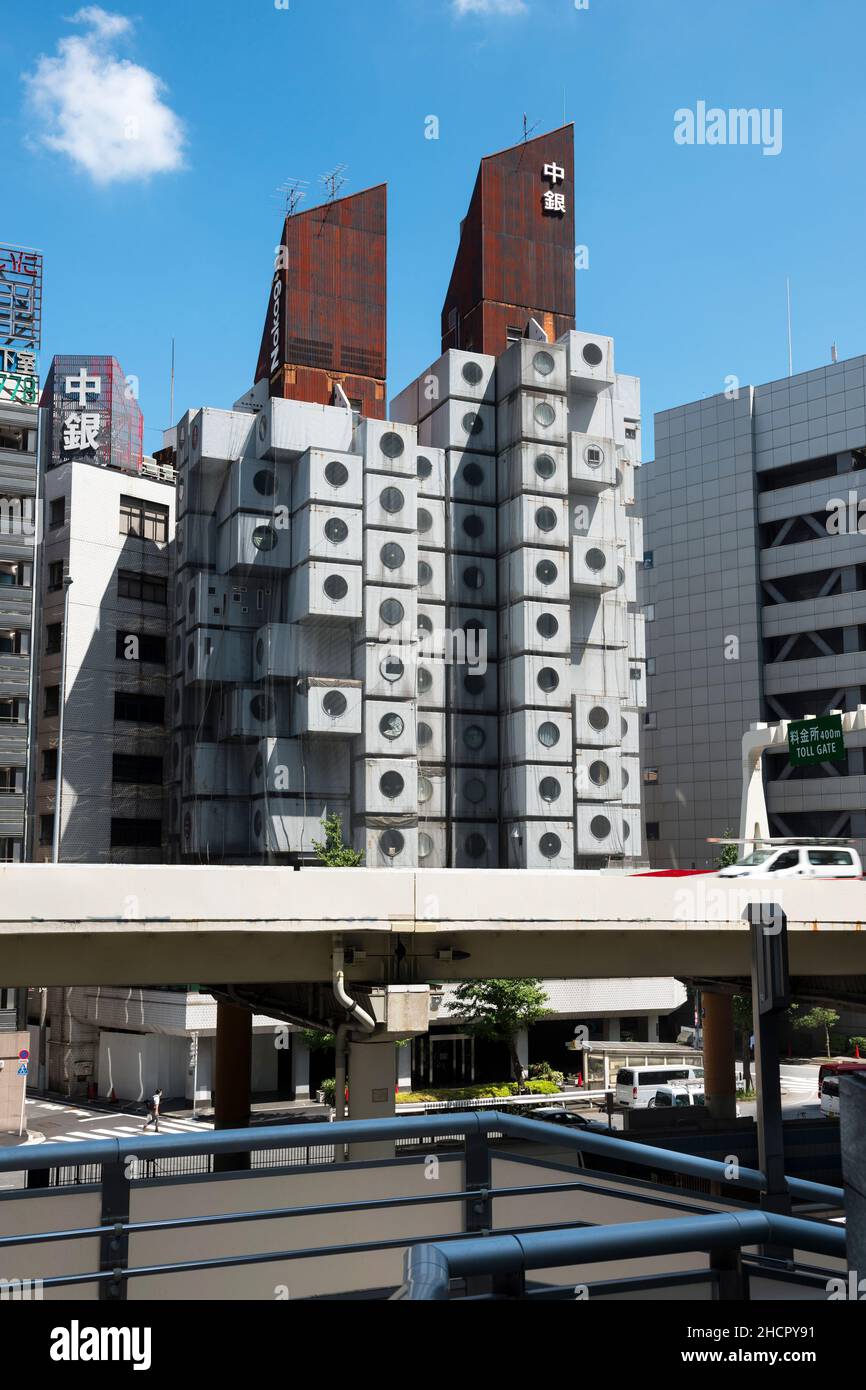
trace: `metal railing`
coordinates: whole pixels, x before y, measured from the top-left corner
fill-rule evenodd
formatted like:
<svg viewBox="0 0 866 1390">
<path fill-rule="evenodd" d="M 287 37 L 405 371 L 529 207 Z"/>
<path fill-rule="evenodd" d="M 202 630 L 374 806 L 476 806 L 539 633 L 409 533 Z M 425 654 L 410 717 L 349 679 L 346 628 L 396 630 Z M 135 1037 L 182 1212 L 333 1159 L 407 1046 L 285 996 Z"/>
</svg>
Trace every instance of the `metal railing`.
<svg viewBox="0 0 866 1390">
<path fill-rule="evenodd" d="M 83 1141 L 73 1147 L 59 1143 L 0 1151 L 0 1173 L 23 1171 L 41 1175 L 49 1168 L 75 1170 L 79 1175 L 100 1172 L 101 1218 L 98 1225 L 0 1236 L 0 1250 L 38 1247 L 90 1237 L 100 1238 L 100 1267 L 64 1275 L 40 1274 L 45 1288 L 98 1286 L 102 1300 L 124 1299 L 130 1282 L 165 1275 L 421 1247 L 417 1265 L 410 1265 L 403 1297 L 441 1297 L 442 1277 L 479 1270 L 491 1276 L 494 1296 L 500 1274 L 521 1285 L 524 1270 L 580 1260 L 637 1258 L 679 1249 L 722 1251 L 722 1268 L 699 1276 L 719 1280 L 720 1297 L 748 1298 L 748 1282 L 725 1263 L 743 1244 L 783 1239 L 802 1249 L 843 1255 L 845 1230 L 821 1221 L 788 1219 L 787 1226 L 765 1212 L 746 1210 L 721 1216 L 686 1203 L 683 1196 L 658 1185 L 658 1173 L 680 1174 L 721 1185 L 731 1182 L 726 1164 L 580 1129 L 563 1128 L 498 1110 L 305 1125 L 303 1151 L 389 1141 L 430 1142 L 456 1132 L 465 1144 L 463 1189 L 293 1206 L 140 1221 L 130 1219 L 130 1192 L 138 1167 L 194 1160 L 212 1165 L 219 1155 L 245 1155 L 274 1171 L 298 1132 L 291 1126 Z M 293 1248 L 136 1266 L 129 1261 L 129 1238 L 147 1232 L 173 1232 L 315 1216 L 432 1207 L 442 1203 L 463 1205 L 465 1228 L 435 1238 L 400 1235 L 312 1248 Z M 640 1223 L 640 1239 L 632 1226 L 576 1227 L 574 1221 L 524 1230 L 518 1227 L 494 1231 L 493 1206 L 496 1199 L 583 1192 L 610 1192 L 619 1182 L 627 1199 L 687 1213 L 690 1220 Z M 493 1134 L 616 1160 L 649 1172 L 653 1180 L 644 1183 L 610 1172 L 594 1175 L 585 1167 L 563 1182 L 543 1182 L 496 1187 L 492 1181 L 489 1136 Z M 787 1179 L 789 1197 L 839 1211 L 844 1201 L 842 1189 L 797 1179 Z M 761 1194 L 767 1183 L 759 1170 L 739 1168 L 736 1188 Z M 38 1188 L 0 1198 L 0 1202 L 36 1200 L 42 1195 Z M 409 1159 L 376 1160 L 383 1168 L 404 1166 Z M 238 1203 L 249 1202 L 250 1188 L 237 1184 Z M 250 1175 L 221 1171 L 221 1180 Z M 541 1235 L 551 1236 L 549 1244 L 538 1245 Z M 159 1173 L 154 1187 L 169 1179 Z"/>
</svg>

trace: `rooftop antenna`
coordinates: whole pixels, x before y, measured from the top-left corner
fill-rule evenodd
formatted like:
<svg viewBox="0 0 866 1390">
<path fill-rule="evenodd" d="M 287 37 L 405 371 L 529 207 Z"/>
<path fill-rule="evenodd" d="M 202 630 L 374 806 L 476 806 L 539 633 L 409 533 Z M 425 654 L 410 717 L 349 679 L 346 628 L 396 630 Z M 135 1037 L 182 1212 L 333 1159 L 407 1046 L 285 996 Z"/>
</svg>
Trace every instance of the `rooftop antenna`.
<svg viewBox="0 0 866 1390">
<path fill-rule="evenodd" d="M 308 186 L 308 181 L 291 177 L 276 189 L 277 194 L 284 205 L 285 214 L 287 218 L 293 216 L 300 203 L 306 196 L 306 190 Z"/>
<path fill-rule="evenodd" d="M 838 348 L 835 342 L 831 346 L 831 362 L 834 364 L 838 363 Z"/>
<path fill-rule="evenodd" d="M 528 123 L 528 115 L 524 111 L 523 116 L 523 139 L 525 144 L 527 142 L 529 137 L 541 122 L 537 121 L 530 127 Z"/>
<path fill-rule="evenodd" d="M 173 428 L 174 420 L 175 373 L 175 340 L 173 336 L 171 343 L 171 364 L 170 387 L 170 403 L 169 428 Z"/>
<path fill-rule="evenodd" d="M 319 181 L 324 184 L 327 192 L 329 202 L 333 202 L 337 195 L 346 182 L 345 170 L 349 167 L 344 164 L 339 164 L 335 169 L 321 176 Z"/>
<path fill-rule="evenodd" d="M 793 375 L 792 325 L 791 306 L 791 296 L 790 277 L 786 277 L 787 315 L 788 351 L 788 367 L 789 377 Z"/>
</svg>

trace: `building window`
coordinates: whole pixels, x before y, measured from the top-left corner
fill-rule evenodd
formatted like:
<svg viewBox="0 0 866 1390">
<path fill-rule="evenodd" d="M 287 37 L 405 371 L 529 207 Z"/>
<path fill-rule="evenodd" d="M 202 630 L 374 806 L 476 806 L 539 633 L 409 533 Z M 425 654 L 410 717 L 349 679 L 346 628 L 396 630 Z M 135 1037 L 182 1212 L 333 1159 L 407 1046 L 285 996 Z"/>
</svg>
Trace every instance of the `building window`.
<svg viewBox="0 0 866 1390">
<path fill-rule="evenodd" d="M 40 821 L 39 842 L 41 846 L 51 846 L 53 843 L 55 818 L 54 814 L 40 815 Z"/>
<path fill-rule="evenodd" d="M 0 698 L 0 724 L 11 724 L 20 723 L 21 701 L 7 698 Z"/>
<path fill-rule="evenodd" d="M 0 587 L 19 587 L 30 588 L 32 581 L 32 565 L 25 563 L 0 562 Z"/>
<path fill-rule="evenodd" d="M 29 632 L 18 630 L 0 632 L 0 655 L 29 655 Z"/>
<path fill-rule="evenodd" d="M 116 634 L 116 658 L 130 662 L 144 662 L 161 665 L 165 665 L 166 641 L 164 636 L 142 633 L 126 633 L 119 630 Z"/>
<path fill-rule="evenodd" d="M 167 606 L 167 583 L 166 579 L 129 571 L 120 570 L 118 574 L 118 597 L 140 602 L 147 602 Z"/>
<path fill-rule="evenodd" d="M 0 423 L 0 449 L 16 452 L 28 452 L 28 431 L 22 427 L 18 427 L 5 423 Z"/>
<path fill-rule="evenodd" d="M 114 754 L 112 765 L 112 779 L 115 784 L 161 785 L 163 778 L 163 761 L 161 757 L 155 756 L 124 754 Z"/>
<path fill-rule="evenodd" d="M 120 521 L 119 530 L 121 534 L 165 544 L 168 540 L 169 507 L 127 496 L 122 496 L 120 500 Z"/>
<path fill-rule="evenodd" d="M 657 713 L 652 711 L 645 712 L 643 721 L 645 729 L 652 730 L 656 729 L 658 725 Z"/>
<path fill-rule="evenodd" d="M 645 784 L 656 784 L 659 780 L 659 773 L 658 768 L 648 767 L 644 769 L 643 776 L 643 780 Z"/>
<path fill-rule="evenodd" d="M 648 658 L 646 662 L 646 672 L 647 676 L 654 676 L 656 673 L 656 658 Z"/>
<path fill-rule="evenodd" d="M 62 649 L 62 641 L 63 627 L 62 623 L 54 623 L 46 626 L 46 644 L 45 649 L 46 655 L 51 655 L 60 654 Z"/>
<path fill-rule="evenodd" d="M 506 339 L 508 343 L 511 343 L 521 341 L 523 337 L 523 329 L 519 326 L 510 325 L 506 329 Z"/>
<path fill-rule="evenodd" d="M 48 580 L 48 592 L 56 592 L 62 590 L 64 577 L 64 562 L 62 561 L 53 562 L 49 565 Z"/>
<path fill-rule="evenodd" d="M 660 822 L 647 822 L 646 827 L 646 837 L 648 841 L 659 841 L 660 837 Z"/>
<path fill-rule="evenodd" d="M 162 821 L 157 819 L 144 820 L 136 819 L 113 818 L 111 822 L 111 833 L 110 842 L 111 848 L 160 848 L 162 840 Z"/>
<path fill-rule="evenodd" d="M 49 686 L 44 688 L 44 715 L 47 717 L 55 717 L 59 715 L 60 702 L 59 697 L 59 685 Z"/>
<path fill-rule="evenodd" d="M 51 500 L 49 508 L 49 529 L 54 530 L 62 528 L 65 524 L 66 518 L 66 501 L 65 497 L 59 497 Z"/>
<path fill-rule="evenodd" d="M 647 623 L 655 621 L 655 607 L 653 604 L 649 604 L 644 607 L 643 612 Z"/>
<path fill-rule="evenodd" d="M 651 550 L 644 552 L 643 568 L 646 570 L 652 570 L 654 567 L 654 552 Z"/>
<path fill-rule="evenodd" d="M 57 777 L 58 759 L 58 749 L 47 749 L 43 751 L 42 760 L 42 779 L 48 781 L 55 781 Z"/>
<path fill-rule="evenodd" d="M 150 725 L 165 726 L 165 702 L 163 697 L 129 692 L 116 692 L 114 698 L 114 721 L 124 721 L 142 725 Z"/>
<path fill-rule="evenodd" d="M 22 845 L 20 840 L 16 840 L 10 837 L 2 837 L 0 840 L 0 863 L 11 863 L 20 862 L 21 856 Z"/>
<path fill-rule="evenodd" d="M 14 794 L 20 789 L 17 785 L 17 769 L 10 767 L 0 767 L 0 795 Z"/>
</svg>

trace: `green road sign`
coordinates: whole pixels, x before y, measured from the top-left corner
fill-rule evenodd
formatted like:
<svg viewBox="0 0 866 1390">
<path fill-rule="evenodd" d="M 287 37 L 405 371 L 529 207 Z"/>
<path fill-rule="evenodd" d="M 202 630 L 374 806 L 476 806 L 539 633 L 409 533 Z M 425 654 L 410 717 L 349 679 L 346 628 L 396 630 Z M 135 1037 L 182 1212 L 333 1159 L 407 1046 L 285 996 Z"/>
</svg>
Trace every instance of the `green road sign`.
<svg viewBox="0 0 866 1390">
<path fill-rule="evenodd" d="M 815 719 L 791 722 L 788 727 L 789 763 L 794 766 L 825 761 L 840 761 L 844 759 L 845 753 L 841 714 L 821 716 Z"/>
</svg>

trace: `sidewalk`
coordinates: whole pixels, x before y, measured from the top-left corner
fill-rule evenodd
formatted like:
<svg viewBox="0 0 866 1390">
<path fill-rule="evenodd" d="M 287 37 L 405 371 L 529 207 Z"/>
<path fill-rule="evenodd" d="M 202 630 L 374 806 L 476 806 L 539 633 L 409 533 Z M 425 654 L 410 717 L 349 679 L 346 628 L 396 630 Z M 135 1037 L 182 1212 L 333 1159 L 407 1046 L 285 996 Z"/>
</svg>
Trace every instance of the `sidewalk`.
<svg viewBox="0 0 866 1390">
<path fill-rule="evenodd" d="M 61 1093 L 30 1088 L 27 1093 L 27 1099 L 40 1100 L 92 1112 L 131 1116 L 144 1119 L 147 1109 L 146 1101 L 113 1101 L 103 1098 L 70 1097 Z M 253 1123 L 259 1122 L 261 1117 L 272 1116 L 271 1123 L 278 1123 L 281 1115 L 291 1116 L 308 1113 L 327 1118 L 330 1112 L 328 1107 L 317 1103 L 315 1099 L 294 1101 L 272 1097 L 252 1101 L 251 1116 Z M 166 1118 L 214 1121 L 214 1107 L 203 1103 L 198 1105 L 194 1113 L 188 1098 L 162 1098 L 160 1104 L 160 1116 Z"/>
</svg>

